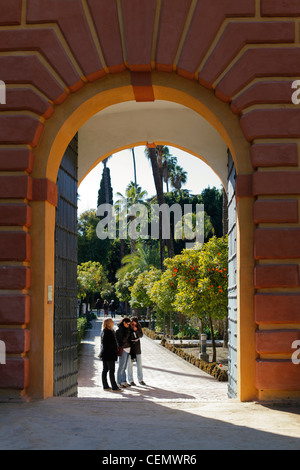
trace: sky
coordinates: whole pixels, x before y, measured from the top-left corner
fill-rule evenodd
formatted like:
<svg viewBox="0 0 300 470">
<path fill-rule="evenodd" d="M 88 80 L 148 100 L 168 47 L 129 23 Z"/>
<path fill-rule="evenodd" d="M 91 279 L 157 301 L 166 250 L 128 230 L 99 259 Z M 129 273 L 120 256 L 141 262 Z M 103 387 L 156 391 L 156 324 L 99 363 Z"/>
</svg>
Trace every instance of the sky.
<svg viewBox="0 0 300 470">
<path fill-rule="evenodd" d="M 219 177 L 213 172 L 209 166 L 196 157 L 176 148 L 169 146 L 170 153 L 178 158 L 178 165 L 182 166 L 187 173 L 187 183 L 181 188 L 190 190 L 192 194 L 199 194 L 208 186 L 220 189 L 222 186 Z M 125 190 L 130 181 L 134 181 L 134 171 L 132 155 L 130 149 L 115 153 L 108 162 L 108 166 L 110 169 L 114 200 L 117 201 L 116 193 L 119 192 L 125 195 Z M 103 164 L 101 163 L 91 171 L 82 182 L 79 187 L 78 194 L 79 192 L 78 211 L 79 215 L 84 211 L 97 208 L 97 200 L 103 168 Z M 152 173 L 151 165 L 144 153 L 145 146 L 135 148 L 137 179 L 137 183 L 148 193 L 148 197 L 154 196 L 156 193 Z"/>
</svg>

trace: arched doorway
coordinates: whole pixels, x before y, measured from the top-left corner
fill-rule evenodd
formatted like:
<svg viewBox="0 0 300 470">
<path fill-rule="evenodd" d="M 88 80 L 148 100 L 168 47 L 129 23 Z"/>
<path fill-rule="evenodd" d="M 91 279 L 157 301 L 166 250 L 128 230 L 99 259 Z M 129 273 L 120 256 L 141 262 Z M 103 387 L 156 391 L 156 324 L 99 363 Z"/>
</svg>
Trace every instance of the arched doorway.
<svg viewBox="0 0 300 470">
<path fill-rule="evenodd" d="M 136 118 L 140 121 L 149 114 L 149 121 L 142 133 L 146 129 L 148 134 L 143 138 L 139 138 L 138 142 L 148 143 L 145 139 L 150 135 L 152 138 L 157 133 L 159 128 L 161 133 L 168 136 L 164 141 L 162 136 L 162 141 L 168 143 L 174 143 L 183 148 L 187 145 L 182 144 L 184 135 L 187 142 L 189 141 L 191 152 L 202 157 L 210 166 L 218 168 L 217 172 L 222 175 L 223 183 L 227 188 L 228 167 L 227 152 L 227 145 L 229 144 L 233 155 L 241 155 L 248 151 L 248 146 L 242 138 L 241 131 L 236 126 L 236 122 L 231 123 L 232 128 L 236 127 L 232 142 L 226 128 L 229 122 L 229 115 L 225 121 L 225 127 L 218 118 L 219 112 L 213 115 L 213 99 L 209 108 L 202 104 L 203 102 L 192 96 L 188 89 L 190 84 L 183 79 L 179 79 L 180 87 L 187 85 L 187 89 L 178 91 L 179 90 L 172 90 L 168 87 L 157 86 L 157 90 L 161 98 L 164 92 L 166 92 L 166 100 L 159 99 L 157 103 L 148 103 L 153 107 L 152 111 L 157 114 L 157 107 L 160 109 L 162 121 L 158 118 L 153 121 L 154 125 L 150 127 L 151 117 L 151 106 L 140 106 L 132 100 L 125 101 L 125 105 L 123 115 L 121 111 L 124 103 L 116 106 L 115 101 L 118 91 L 125 92 L 123 87 L 114 91 L 113 96 L 109 89 L 108 94 L 112 96 L 114 101 L 110 107 L 105 98 L 104 101 L 106 105 L 103 111 L 98 111 L 89 121 L 91 106 L 88 106 L 86 101 L 83 96 L 83 103 L 74 110 L 71 106 L 71 114 L 68 120 L 64 112 L 64 125 L 59 129 L 54 131 L 55 133 L 52 138 L 47 137 L 47 141 L 52 143 L 49 146 L 49 156 L 47 166 L 45 163 L 45 147 L 43 150 L 43 161 L 41 161 L 43 166 L 44 176 L 57 175 L 61 160 L 66 149 L 66 128 L 71 135 L 78 132 L 79 140 L 79 153 L 79 173 L 84 174 L 86 171 L 87 159 L 89 159 L 88 167 L 92 168 L 97 161 L 93 155 L 93 145 L 96 145 L 97 151 L 96 156 L 102 155 L 103 158 L 117 148 L 109 147 L 107 152 L 101 150 L 101 135 L 92 136 L 94 131 L 101 128 L 98 121 L 102 118 L 101 114 L 115 117 L 111 121 L 104 119 L 107 127 L 103 126 L 103 135 L 107 135 L 107 130 L 111 129 L 112 134 L 124 139 L 125 134 L 129 142 L 125 142 L 124 147 L 131 146 L 134 142 L 130 133 L 136 134 L 142 131 L 136 129 L 132 116 L 137 113 Z M 45 267 L 45 272 L 50 266 L 49 276 L 52 276 L 54 286 L 53 266 L 54 260 L 50 260 L 50 256 L 54 256 L 54 249 L 53 245 L 49 245 L 47 252 Z M 169 129 L 163 129 L 164 125 L 165 112 L 169 112 L 169 108 L 172 108 L 173 125 L 168 124 Z M 241 382 L 235 377 L 236 386 L 232 393 L 240 393 L 237 389 L 237 383 L 244 385 L 249 392 L 249 364 L 245 381 Z M 51 351 L 51 338 L 50 333 L 47 340 L 48 348 L 44 358 L 47 362 L 47 364 L 51 363 L 51 358 L 47 351 Z M 103 99 L 108 91 L 104 91 L 101 101 L 101 94 L 97 93 L 94 98 L 90 99 L 89 105 L 95 100 L 99 103 L 103 104 Z M 254 337 L 254 323 L 251 315 L 249 315 L 249 324 L 246 330 L 248 335 L 251 330 L 253 334 L 252 341 Z M 249 309 L 249 301 L 240 301 L 238 306 L 235 310 L 236 316 L 240 310 L 242 303 L 245 309 Z M 80 116 L 81 122 L 83 121 L 83 117 L 84 109 L 85 109 L 87 120 L 81 128 L 78 127 L 78 120 L 75 115 Z M 129 122 L 133 123 L 131 130 L 123 126 Z M 216 100 L 215 106 L 222 108 L 224 105 Z M 246 297 L 251 297 L 248 286 L 245 292 Z M 169 101 L 170 93 L 174 91 L 172 101 Z M 208 145 L 209 139 L 209 135 L 213 143 L 211 147 Z M 51 385 L 49 380 L 49 385 L 50 395 L 53 393 Z M 209 93 L 207 90 L 203 90 L 208 100 Z M 213 124 L 207 123 L 207 115 Z M 245 227 L 250 233 L 249 226 L 249 222 Z M 103 141 L 103 146 L 107 145 L 107 139 Z M 250 249 L 247 250 L 249 259 L 251 254 Z M 249 339 L 242 341 L 249 345 Z M 255 352 L 254 347 L 252 351 L 253 359 Z M 241 349 L 236 343 L 235 349 Z M 192 108 L 188 107 L 187 104 L 193 104 Z M 202 117 L 206 112 L 206 120 Z M 84 141 L 80 144 L 80 136 Z M 63 137 L 64 145 L 60 144 Z M 235 334 L 236 342 L 239 335 Z M 225 135 L 227 143 L 223 141 Z M 203 139 L 201 139 L 201 131 L 203 134 Z M 243 354 L 244 361 L 247 357 Z M 167 135 L 171 131 L 173 135 Z M 126 73 L 123 78 L 126 80 Z M 252 361 L 249 356 L 249 363 Z M 240 278 L 237 283 L 239 286 Z M 182 113 L 185 118 L 182 119 Z M 179 134 L 179 125 L 181 129 Z M 53 217 L 55 215 L 53 208 Z M 50 331 L 51 325 L 48 326 Z M 236 325 L 238 321 L 236 317 Z M 100 148 L 97 145 L 98 141 Z M 159 82 L 159 75 L 157 79 Z"/>
<path fill-rule="evenodd" d="M 292 362 L 293 345 L 299 334 L 299 173 L 299 110 L 291 102 L 291 83 L 299 74 L 299 42 L 294 19 L 300 12 L 296 4 L 248 0 L 242 1 L 142 0 L 107 2 L 88 0 L 55 0 L 50 3 L 45 0 L 12 0 L 1 5 L 1 79 L 7 86 L 6 104 L 1 103 L 0 150 L 1 185 L 0 272 L 0 340 L 7 344 L 7 364 L 1 367 L 0 387 L 4 395 L 17 392 L 44 397 L 53 395 L 53 307 L 51 293 L 54 283 L 54 237 L 57 175 L 64 152 L 74 135 L 90 117 L 110 106 L 125 102 L 167 101 L 183 105 L 202 116 L 216 129 L 231 152 L 237 171 L 237 208 L 239 348 L 238 397 L 243 400 L 299 397 L 300 383 L 297 365 Z"/>
</svg>

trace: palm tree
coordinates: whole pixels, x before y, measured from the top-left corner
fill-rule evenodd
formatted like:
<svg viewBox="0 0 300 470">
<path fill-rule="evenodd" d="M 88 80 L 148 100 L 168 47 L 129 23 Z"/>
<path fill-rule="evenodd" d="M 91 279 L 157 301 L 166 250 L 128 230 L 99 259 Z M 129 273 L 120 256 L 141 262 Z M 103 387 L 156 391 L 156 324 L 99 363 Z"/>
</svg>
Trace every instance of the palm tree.
<svg viewBox="0 0 300 470">
<path fill-rule="evenodd" d="M 120 199 L 117 201 L 115 206 L 120 217 L 125 208 L 126 211 L 136 204 L 143 204 L 144 200 L 148 193 L 138 185 L 131 181 L 127 187 L 126 186 L 125 195 L 123 195 L 118 191 L 117 195 Z M 133 236 L 131 236 L 131 253 L 135 252 L 135 240 Z M 130 215 L 129 218 L 131 223 L 130 226 L 132 229 L 133 227 L 132 221 L 133 222 L 136 216 Z M 127 217 L 127 213 L 122 215 Z"/>
<path fill-rule="evenodd" d="M 134 170 L 134 180 L 136 186 L 137 184 L 137 179 L 136 164 L 135 153 L 135 149 L 133 148 L 131 149 L 132 153 L 133 162 Z"/>
<path fill-rule="evenodd" d="M 170 177 L 171 184 L 178 192 L 181 188 L 183 183 L 184 184 L 185 184 L 187 180 L 187 173 L 181 166 L 177 165 L 175 165 L 175 166 L 172 171 L 171 170 Z"/>
<path fill-rule="evenodd" d="M 123 265 L 117 272 L 117 278 L 123 277 L 126 273 L 131 272 L 138 269 L 140 272 L 147 270 L 151 267 L 159 268 L 160 264 L 159 253 L 157 246 L 149 244 L 143 243 L 137 243 L 136 250 L 132 253 L 125 256 L 122 261 Z"/>
<path fill-rule="evenodd" d="M 163 158 L 165 154 L 170 155 L 168 148 L 164 146 L 156 146 L 156 148 L 146 148 L 145 151 L 146 156 L 150 159 L 154 181 L 156 189 L 157 199 L 158 204 L 161 205 L 165 204 L 165 200 L 163 190 Z M 164 242 L 162 239 L 162 218 L 160 213 L 159 228 L 160 251 L 161 257 L 161 269 L 163 269 L 164 251 Z M 172 238 L 165 241 L 167 247 L 168 255 L 171 259 L 174 255 L 174 251 Z"/>
</svg>

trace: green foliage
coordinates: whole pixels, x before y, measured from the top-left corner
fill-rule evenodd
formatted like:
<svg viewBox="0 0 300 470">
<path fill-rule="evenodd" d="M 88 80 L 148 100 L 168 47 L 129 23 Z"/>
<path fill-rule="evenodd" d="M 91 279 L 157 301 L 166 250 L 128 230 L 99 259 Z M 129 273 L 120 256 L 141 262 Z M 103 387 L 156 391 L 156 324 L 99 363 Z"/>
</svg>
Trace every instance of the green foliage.
<svg viewBox="0 0 300 470">
<path fill-rule="evenodd" d="M 136 280 L 141 272 L 139 269 L 135 269 L 135 270 L 128 272 L 124 275 L 123 274 L 116 283 L 114 287 L 115 287 L 115 291 L 118 299 L 122 302 L 130 301 L 131 297 L 131 293 L 130 289 L 134 284 Z"/>
<path fill-rule="evenodd" d="M 176 310 L 190 316 L 196 315 L 199 318 L 203 318 L 209 315 L 213 318 L 225 318 L 227 311 L 227 286 L 228 282 L 227 275 L 227 239 L 213 237 L 204 245 L 202 250 L 184 250 L 183 254 L 174 258 L 174 260 L 167 260 L 168 269 L 173 269 L 176 287 L 176 293 L 175 300 L 173 304 Z"/>
<path fill-rule="evenodd" d="M 223 200 L 223 196 L 222 191 L 217 189 L 214 187 L 212 188 L 208 187 L 202 191 L 201 196 L 204 207 L 205 212 L 209 215 L 210 219 L 215 230 L 216 237 L 222 237 L 223 233 L 222 212 Z"/>
<path fill-rule="evenodd" d="M 100 240 L 97 236 L 96 232 L 96 228 L 99 222 L 99 219 L 96 215 L 96 210 L 90 210 L 82 213 L 79 218 L 78 223 L 78 263 L 80 264 L 85 262 L 92 261 L 101 262 L 102 265 L 106 265 L 108 260 L 108 255 L 111 243 L 111 240 L 108 239 L 104 240 Z"/>
<path fill-rule="evenodd" d="M 90 210 L 82 213 L 79 218 L 78 223 L 78 264 L 81 264 L 85 262 L 92 261 L 100 262 L 106 271 L 109 282 L 114 283 L 116 279 L 116 273 L 121 265 L 121 243 L 119 239 L 113 240 L 107 239 L 101 240 L 97 237 L 96 228 L 99 222 L 99 219 L 96 215 L 96 210 Z M 128 254 L 130 250 L 130 244 L 125 239 L 123 244 L 124 250 L 124 254 Z"/>
<path fill-rule="evenodd" d="M 89 294 L 93 294 L 105 292 L 112 287 L 109 283 L 104 269 L 102 265 L 98 262 L 89 261 L 78 266 L 77 271 L 78 297 L 84 297 Z"/>
<path fill-rule="evenodd" d="M 87 324 L 87 320 L 85 317 L 81 317 L 77 319 L 77 328 L 78 332 L 77 339 L 77 346 L 79 347 L 84 336 Z"/>
<path fill-rule="evenodd" d="M 153 307 L 153 302 L 150 294 L 153 284 L 159 279 L 161 275 L 161 271 L 154 268 L 147 271 L 142 272 L 137 278 L 133 286 L 129 288 L 131 295 L 131 299 L 130 303 L 131 307 L 136 308 L 149 308 Z"/>
<path fill-rule="evenodd" d="M 159 251 L 158 244 L 153 244 L 143 243 L 139 242 L 136 247 L 136 251 L 125 256 L 122 260 L 123 266 L 117 271 L 117 275 L 119 278 L 123 276 L 128 272 L 131 272 L 138 269 L 142 272 L 143 271 L 147 270 L 152 266 L 158 268 L 160 264 Z"/>
</svg>

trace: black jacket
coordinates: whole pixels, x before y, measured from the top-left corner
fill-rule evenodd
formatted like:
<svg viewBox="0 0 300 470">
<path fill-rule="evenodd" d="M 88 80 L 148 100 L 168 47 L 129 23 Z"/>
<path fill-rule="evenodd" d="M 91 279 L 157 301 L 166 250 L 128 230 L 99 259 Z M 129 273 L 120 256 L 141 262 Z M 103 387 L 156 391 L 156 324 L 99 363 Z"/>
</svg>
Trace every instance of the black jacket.
<svg viewBox="0 0 300 470">
<path fill-rule="evenodd" d="M 101 336 L 101 347 L 100 356 L 101 360 L 106 361 L 112 361 L 116 362 L 118 358 L 118 345 L 115 332 L 114 331 L 107 328 L 106 328 L 102 331 Z"/>
<path fill-rule="evenodd" d="M 141 354 L 141 347 L 140 340 L 138 339 L 142 338 L 143 336 L 143 332 L 141 327 L 139 323 L 137 326 L 137 331 L 130 329 L 130 334 L 131 350 L 131 354 L 133 358 L 136 354 Z M 139 340 L 137 341 L 136 341 L 137 339 Z"/>
<path fill-rule="evenodd" d="M 121 323 L 117 331 L 116 332 L 117 341 L 119 346 L 123 348 L 127 348 L 131 347 L 130 338 L 130 334 L 131 330 L 130 327 L 127 328 Z"/>
</svg>

